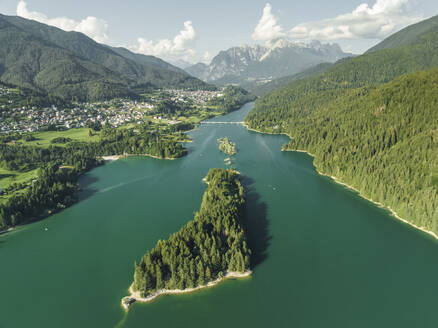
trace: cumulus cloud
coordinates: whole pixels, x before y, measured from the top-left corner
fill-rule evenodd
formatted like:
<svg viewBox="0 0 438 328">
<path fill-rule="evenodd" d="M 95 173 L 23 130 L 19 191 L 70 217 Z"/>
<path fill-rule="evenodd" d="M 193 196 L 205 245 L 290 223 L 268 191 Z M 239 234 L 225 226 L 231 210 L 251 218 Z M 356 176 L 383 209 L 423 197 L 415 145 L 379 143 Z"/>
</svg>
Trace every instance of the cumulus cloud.
<svg viewBox="0 0 438 328">
<path fill-rule="evenodd" d="M 315 39 L 324 40 L 347 39 L 381 39 L 398 30 L 408 25 L 416 22 L 422 19 L 421 17 L 414 17 L 408 14 L 408 10 L 409 0 L 377 0 L 371 7 L 366 3 L 361 4 L 354 9 L 351 13 L 342 14 L 334 18 L 327 19 L 300 24 L 292 28 L 289 32 L 290 37 L 298 39 Z"/>
<path fill-rule="evenodd" d="M 285 35 L 281 26 L 277 24 L 277 20 L 275 16 L 272 12 L 272 7 L 268 2 L 264 7 L 262 16 L 257 25 L 251 37 L 256 41 L 268 41 L 277 38 L 282 37 Z"/>
<path fill-rule="evenodd" d="M 38 12 L 28 10 L 26 1 L 19 1 L 16 12 L 18 17 L 19 16 L 37 21 L 45 24 L 54 26 L 67 31 L 74 31 L 83 33 L 90 37 L 96 41 L 102 43 L 108 41 L 107 31 L 108 29 L 108 25 L 106 21 L 92 16 L 88 16 L 80 21 L 76 21 L 72 19 L 65 17 L 48 18 L 45 14 Z"/>
<path fill-rule="evenodd" d="M 164 59 L 173 61 L 178 60 L 183 60 L 193 62 L 193 58 L 196 54 L 195 50 L 192 49 L 191 46 L 196 37 L 196 33 L 191 21 L 184 22 L 184 27 L 172 40 L 168 39 L 163 39 L 156 41 L 149 40 L 144 38 L 137 38 L 138 45 L 130 48 L 134 51 L 143 54 L 156 56 Z"/>
</svg>

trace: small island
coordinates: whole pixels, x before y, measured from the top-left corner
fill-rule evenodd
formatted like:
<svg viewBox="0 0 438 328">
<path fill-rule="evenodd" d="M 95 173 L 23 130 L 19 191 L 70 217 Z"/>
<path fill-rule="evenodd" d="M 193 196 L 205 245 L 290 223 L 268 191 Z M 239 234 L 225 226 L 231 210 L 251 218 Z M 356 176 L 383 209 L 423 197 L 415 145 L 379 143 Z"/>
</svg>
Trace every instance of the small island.
<svg viewBox="0 0 438 328">
<path fill-rule="evenodd" d="M 236 145 L 233 141 L 232 143 L 228 138 L 218 138 L 217 140 L 219 144 L 219 150 L 226 154 L 231 156 L 235 154 L 236 154 Z"/>
<path fill-rule="evenodd" d="M 184 293 L 214 285 L 226 278 L 235 278 L 246 277 L 250 275 L 250 259 L 251 251 L 247 244 L 245 232 L 242 225 L 245 201 L 244 190 L 239 178 L 239 173 L 230 169 L 211 169 L 205 179 L 208 186 L 204 194 L 199 212 L 195 213 L 194 219 L 165 241 L 159 240 L 154 248 L 146 253 L 141 259 L 139 263 L 135 263 L 134 281 L 129 289 L 130 295 L 122 299 L 122 305 L 126 311 L 133 302 L 148 302 L 161 295 Z"/>
</svg>

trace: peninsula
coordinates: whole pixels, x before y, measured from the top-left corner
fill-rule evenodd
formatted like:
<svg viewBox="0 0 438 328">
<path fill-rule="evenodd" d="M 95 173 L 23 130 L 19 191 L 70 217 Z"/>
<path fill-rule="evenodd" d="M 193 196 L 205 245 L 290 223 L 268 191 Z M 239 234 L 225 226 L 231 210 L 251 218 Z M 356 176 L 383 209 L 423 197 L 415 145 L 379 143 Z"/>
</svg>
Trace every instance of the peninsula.
<svg viewBox="0 0 438 328">
<path fill-rule="evenodd" d="M 251 251 L 248 247 L 242 223 L 245 201 L 244 190 L 239 178 L 239 173 L 230 169 L 211 169 L 205 179 L 208 186 L 203 198 L 200 210 L 195 214 L 194 219 L 165 241 L 159 240 L 154 248 L 146 253 L 135 266 L 134 281 L 129 290 L 130 295 L 122 299 L 122 306 L 127 310 L 134 301 L 148 302 L 163 294 L 172 294 L 189 292 L 214 285 L 226 278 L 235 278 L 246 277 L 250 275 L 250 259 Z"/>
</svg>

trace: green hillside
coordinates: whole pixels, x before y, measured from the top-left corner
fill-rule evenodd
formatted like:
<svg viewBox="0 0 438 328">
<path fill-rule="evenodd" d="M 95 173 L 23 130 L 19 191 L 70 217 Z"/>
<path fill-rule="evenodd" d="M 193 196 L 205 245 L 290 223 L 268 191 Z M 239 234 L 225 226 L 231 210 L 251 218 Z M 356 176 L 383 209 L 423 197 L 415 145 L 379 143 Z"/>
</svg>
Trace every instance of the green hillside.
<svg viewBox="0 0 438 328">
<path fill-rule="evenodd" d="M 295 115 L 293 119 L 289 119 L 277 130 L 290 134 L 291 140 L 284 148 L 290 150 L 306 150 L 315 155 L 315 164 L 319 171 L 336 177 L 357 189 L 367 197 L 391 207 L 402 217 L 416 224 L 438 233 L 438 68 L 427 71 L 409 74 L 376 88 L 362 88 L 349 90 L 334 100 L 303 98 L 290 104 L 291 107 L 311 106 L 314 110 L 306 115 Z M 266 117 L 260 112 L 255 112 L 248 119 L 249 127 L 263 130 L 276 131 L 266 125 L 272 116 Z"/>
<path fill-rule="evenodd" d="M 431 30 L 417 38 L 417 41 L 409 45 L 367 53 L 358 57 L 345 59 L 339 61 L 322 74 L 318 75 L 313 75 L 308 78 L 295 81 L 283 88 L 276 90 L 262 98 L 257 103 L 257 111 L 267 111 L 267 115 L 272 111 L 277 111 L 280 107 L 282 112 L 287 109 L 289 103 L 294 100 L 311 95 L 316 99 L 321 93 L 326 99 L 329 92 L 335 95 L 342 94 L 342 89 L 358 88 L 363 86 L 376 85 L 388 82 L 403 74 L 419 71 L 433 67 L 438 66 L 438 28 Z M 297 110 L 290 109 L 292 113 Z M 308 110 L 307 107 L 300 110 Z"/>
<path fill-rule="evenodd" d="M 411 45 L 377 51 L 336 64 L 323 74 L 294 82 L 285 88 L 273 92 L 257 100 L 255 109 L 247 117 L 248 127 L 274 133 L 287 133 L 292 139 L 284 148 L 305 150 L 315 155 L 315 164 L 322 173 L 335 176 L 358 190 L 365 196 L 392 208 L 402 217 L 413 223 L 438 233 L 438 110 L 438 68 L 422 70 L 438 66 L 438 33 L 434 28 L 421 35 Z"/>
<path fill-rule="evenodd" d="M 262 96 L 277 89 L 284 87 L 288 85 L 297 80 L 307 78 L 314 75 L 320 74 L 324 72 L 334 64 L 331 63 L 322 63 L 293 75 L 284 77 L 272 80 L 272 81 L 259 86 L 253 89 L 249 89 L 254 95 L 258 96 Z"/>
<path fill-rule="evenodd" d="M 375 51 L 392 48 L 413 43 L 417 40 L 417 38 L 425 34 L 426 33 L 436 29 L 438 26 L 438 15 L 431 18 L 409 26 L 406 28 L 392 35 L 381 42 L 367 51 L 369 53 Z"/>
<path fill-rule="evenodd" d="M 209 85 L 158 59 L 149 58 L 149 62 L 140 55 L 136 56 L 127 50 L 123 52 L 144 60 L 134 60 L 123 56 L 106 46 L 99 44 L 82 34 L 75 32 L 68 32 L 30 20 L 18 17 L 0 15 L 0 73 L 0 80 L 5 83 L 46 93 L 69 100 L 94 100 L 127 96 L 134 97 L 137 93 L 149 88 L 159 88 L 163 87 L 199 89 L 212 89 Z"/>
</svg>

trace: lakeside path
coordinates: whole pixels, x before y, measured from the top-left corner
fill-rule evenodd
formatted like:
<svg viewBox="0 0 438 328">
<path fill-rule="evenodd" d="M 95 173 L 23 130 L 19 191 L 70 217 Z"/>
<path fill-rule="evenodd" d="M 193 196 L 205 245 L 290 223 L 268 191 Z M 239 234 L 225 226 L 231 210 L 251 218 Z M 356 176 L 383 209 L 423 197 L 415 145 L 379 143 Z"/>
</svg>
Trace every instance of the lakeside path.
<svg viewBox="0 0 438 328">
<path fill-rule="evenodd" d="M 127 311 L 131 305 L 135 302 L 145 303 L 150 302 L 163 295 L 168 295 L 189 293 L 214 286 L 225 280 L 230 279 L 237 279 L 250 277 L 253 271 L 249 271 L 242 272 L 228 272 L 221 278 L 219 278 L 204 285 L 193 288 L 181 289 L 175 289 L 171 290 L 165 289 L 159 290 L 152 294 L 146 297 L 141 297 L 139 291 L 134 291 L 132 283 L 129 289 L 130 295 L 122 298 L 121 303 L 122 307 Z"/>
<path fill-rule="evenodd" d="M 403 218 L 399 216 L 397 212 L 390 207 L 376 201 L 362 194 L 361 191 L 352 186 L 347 184 L 337 177 L 333 176 L 327 174 L 322 172 L 315 165 L 316 172 L 321 175 L 331 178 L 334 182 L 339 184 L 355 192 L 362 198 L 366 200 L 371 202 L 381 208 L 385 209 L 389 211 L 393 217 L 402 222 L 409 225 L 414 228 L 428 234 L 434 238 L 434 239 L 438 240 L 438 235 L 424 227 L 416 225 Z M 285 135 L 291 139 L 292 139 L 290 135 L 286 133 L 273 133 L 260 131 L 252 128 L 249 128 L 245 121 L 243 125 L 250 131 L 263 134 L 278 135 Z M 300 152 L 305 153 L 314 158 L 315 158 L 315 155 L 305 150 L 287 150 L 282 149 L 281 151 Z"/>
</svg>

